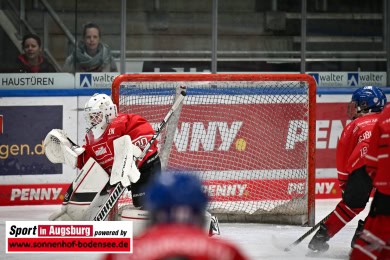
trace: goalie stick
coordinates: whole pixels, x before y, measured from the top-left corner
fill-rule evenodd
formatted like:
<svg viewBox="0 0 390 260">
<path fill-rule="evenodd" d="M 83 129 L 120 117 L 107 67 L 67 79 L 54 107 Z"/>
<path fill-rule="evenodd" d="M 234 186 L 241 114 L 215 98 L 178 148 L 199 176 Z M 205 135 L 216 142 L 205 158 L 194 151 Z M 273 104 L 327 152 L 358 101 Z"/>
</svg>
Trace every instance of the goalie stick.
<svg viewBox="0 0 390 260">
<path fill-rule="evenodd" d="M 288 252 L 289 251 L 294 247 L 304 240 L 304 239 L 315 231 L 316 231 L 319 226 L 326 221 L 333 212 L 333 211 L 330 213 L 324 218 L 310 229 L 304 234 L 291 244 L 285 248 L 284 247 L 284 251 Z"/>
<path fill-rule="evenodd" d="M 95 221 L 104 221 L 107 217 L 114 206 L 127 187 L 124 187 L 119 181 L 107 199 L 101 207 L 93 219 Z M 183 90 L 177 98 L 174 103 L 172 107 L 163 120 L 159 125 L 155 133 L 143 149 L 142 153 L 138 159 L 142 160 L 142 159 L 146 154 L 151 146 L 158 137 L 167 124 L 169 120 L 173 114 L 182 102 L 186 96 L 186 92 Z"/>
</svg>

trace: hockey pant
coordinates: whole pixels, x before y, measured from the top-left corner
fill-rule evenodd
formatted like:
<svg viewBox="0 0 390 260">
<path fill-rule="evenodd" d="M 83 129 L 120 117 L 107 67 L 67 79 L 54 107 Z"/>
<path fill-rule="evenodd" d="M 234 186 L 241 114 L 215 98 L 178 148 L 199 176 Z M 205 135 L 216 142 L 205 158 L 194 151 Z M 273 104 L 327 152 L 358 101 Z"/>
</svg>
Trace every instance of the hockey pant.
<svg viewBox="0 0 390 260">
<path fill-rule="evenodd" d="M 367 202 L 368 202 L 370 193 L 372 189 L 372 181 L 366 172 L 364 165 L 363 167 L 357 169 L 350 174 L 346 183 L 344 190 L 343 189 L 342 201 L 339 202 L 335 209 L 324 223 L 327 228 L 328 234 L 331 238 L 338 232 L 349 222 L 365 208 Z"/>
<path fill-rule="evenodd" d="M 157 152 L 155 154 L 149 157 L 147 161 L 146 160 L 140 168 L 139 167 L 140 174 L 141 172 L 140 178 L 136 183 L 132 183 L 130 188 L 131 190 L 133 205 L 137 208 L 143 208 L 143 201 L 145 194 L 145 187 L 146 187 L 148 183 L 150 183 L 152 179 L 158 176 L 161 172 L 161 164 L 160 159 Z"/>
</svg>

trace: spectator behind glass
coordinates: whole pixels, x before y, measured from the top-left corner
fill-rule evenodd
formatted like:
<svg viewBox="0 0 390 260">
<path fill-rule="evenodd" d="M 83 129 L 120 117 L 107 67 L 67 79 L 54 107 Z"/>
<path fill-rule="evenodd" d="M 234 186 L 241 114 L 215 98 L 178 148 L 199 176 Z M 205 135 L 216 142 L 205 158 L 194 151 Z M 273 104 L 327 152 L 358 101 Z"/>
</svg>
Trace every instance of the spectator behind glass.
<svg viewBox="0 0 390 260">
<path fill-rule="evenodd" d="M 76 72 L 117 72 L 117 67 L 115 62 L 112 56 L 111 51 L 109 46 L 101 42 L 101 33 L 100 29 L 98 25 L 93 23 L 89 23 L 84 25 L 83 32 L 83 40 L 79 42 L 76 48 L 76 51 L 71 54 L 65 61 L 64 67 L 64 71 L 73 73 Z"/>
<path fill-rule="evenodd" d="M 14 73 L 28 73 L 51 72 L 56 72 L 55 68 L 44 58 L 42 54 L 41 41 L 40 37 L 34 34 L 28 34 L 23 37 L 22 44 L 23 54 L 20 54 L 17 58 L 15 64 L 12 65 L 2 70 L 3 72 Z"/>
</svg>

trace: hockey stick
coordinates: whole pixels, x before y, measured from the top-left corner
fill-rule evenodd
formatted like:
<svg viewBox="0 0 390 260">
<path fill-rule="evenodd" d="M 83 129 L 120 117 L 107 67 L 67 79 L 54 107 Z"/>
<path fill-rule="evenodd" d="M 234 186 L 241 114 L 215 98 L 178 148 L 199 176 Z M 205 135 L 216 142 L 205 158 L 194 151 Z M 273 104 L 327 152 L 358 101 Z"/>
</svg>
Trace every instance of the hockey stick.
<svg viewBox="0 0 390 260">
<path fill-rule="evenodd" d="M 284 251 L 288 252 L 289 251 L 294 247 L 304 240 L 304 239 L 315 231 L 316 231 L 319 226 L 326 221 L 333 212 L 333 211 L 330 213 L 314 226 L 310 229 L 304 234 L 291 244 L 285 248 L 284 247 Z"/>
<path fill-rule="evenodd" d="M 119 181 L 107 199 L 101 207 L 93 219 L 95 221 L 104 221 L 107 217 L 117 201 L 118 201 L 121 195 L 122 195 L 126 188 Z M 158 137 L 167 124 L 169 120 L 173 114 L 182 102 L 186 96 L 186 92 L 182 91 L 174 103 L 172 107 L 158 127 L 155 133 L 146 145 L 143 150 L 141 155 L 138 159 L 142 160 L 142 159 L 146 154 L 154 142 Z"/>
</svg>

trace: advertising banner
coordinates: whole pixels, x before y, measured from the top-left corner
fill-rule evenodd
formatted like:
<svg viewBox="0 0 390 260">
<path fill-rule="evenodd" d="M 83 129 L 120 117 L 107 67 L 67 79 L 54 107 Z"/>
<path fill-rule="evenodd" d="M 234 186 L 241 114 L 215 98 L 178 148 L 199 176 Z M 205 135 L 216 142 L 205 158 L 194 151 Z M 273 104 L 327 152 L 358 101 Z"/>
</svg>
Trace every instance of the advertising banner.
<svg viewBox="0 0 390 260">
<path fill-rule="evenodd" d="M 311 75 L 315 80 L 317 84 L 317 87 L 350 87 L 354 88 L 371 85 L 380 86 L 386 86 L 386 72 L 361 72 L 355 71 L 357 72 L 308 72 L 307 74 Z"/>
<path fill-rule="evenodd" d="M 48 160 L 44 154 L 43 145 L 43 141 L 46 135 L 51 129 L 58 128 L 62 129 L 63 106 L 0 106 L 0 111 L 2 127 L 0 134 L 0 176 L 9 175 L 41 175 L 62 174 L 62 165 L 58 164 L 53 164 Z"/>
<path fill-rule="evenodd" d="M 74 74 L 66 73 L 12 73 L 10 74 L 0 74 L 0 89 L 61 89 L 74 88 L 74 83 L 75 79 L 73 75 Z"/>
<path fill-rule="evenodd" d="M 317 103 L 316 110 L 317 108 L 316 125 L 316 169 L 331 168 L 336 168 L 336 149 L 338 140 L 344 128 L 351 120 L 347 117 L 347 103 Z M 336 171 L 332 177 L 337 177 Z"/>
<path fill-rule="evenodd" d="M 0 206 L 25 205 L 40 205 L 61 204 L 63 200 L 65 194 L 70 184 L 62 184 L 55 183 L 51 184 L 20 184 L 4 185 L 0 185 Z"/>
<path fill-rule="evenodd" d="M 338 180 L 335 178 L 316 178 L 315 191 L 315 198 L 318 199 L 340 198 L 341 198 L 341 190 L 339 186 Z"/>
<path fill-rule="evenodd" d="M 106 73 L 77 73 L 74 75 L 70 73 L 35 73 L 31 74 L 25 73 L 0 74 L 0 89 L 58 89 L 81 88 L 110 88 L 113 80 L 120 73 L 114 72 L 108 72 Z M 381 86 L 386 86 L 386 72 L 370 72 L 353 71 L 349 72 L 308 72 L 316 81 L 318 87 L 357 87 L 370 85 Z M 188 72 L 192 73 L 199 72 L 210 72 L 209 63 L 205 63 L 202 65 L 197 65 L 187 62 L 180 65 L 175 63 L 167 67 L 167 63 L 161 64 L 155 62 L 151 64 L 145 61 L 143 72 L 153 72 L 157 73 L 164 72 L 175 72 L 179 73 Z M 290 74 L 293 72 L 272 72 L 275 74 Z M 139 62 L 135 62 L 136 65 L 130 64 L 130 67 L 140 67 Z M 256 70 L 251 73 L 258 73 Z M 268 73 L 264 71 L 260 73 Z"/>
</svg>

